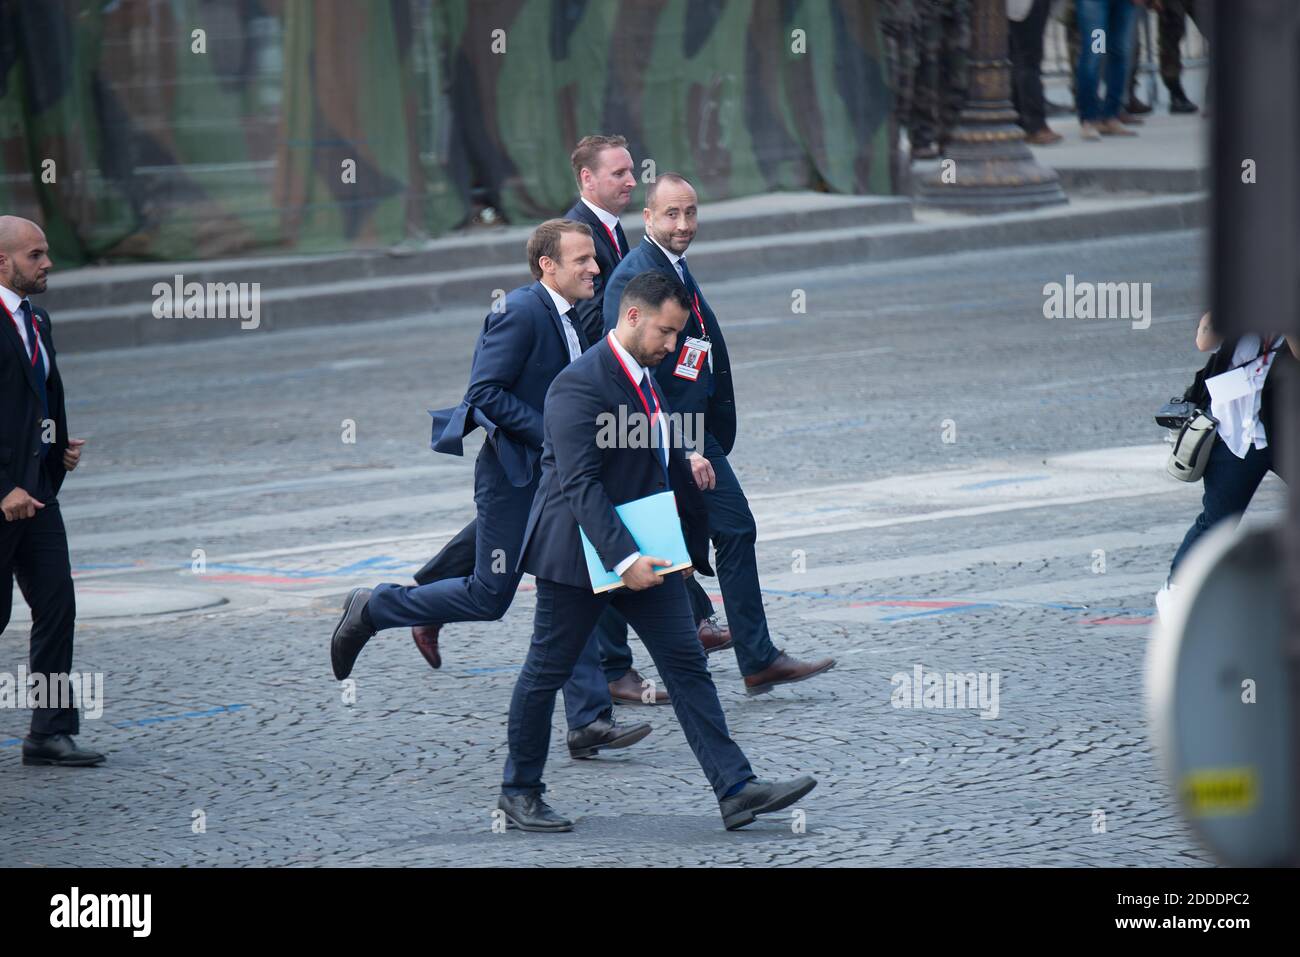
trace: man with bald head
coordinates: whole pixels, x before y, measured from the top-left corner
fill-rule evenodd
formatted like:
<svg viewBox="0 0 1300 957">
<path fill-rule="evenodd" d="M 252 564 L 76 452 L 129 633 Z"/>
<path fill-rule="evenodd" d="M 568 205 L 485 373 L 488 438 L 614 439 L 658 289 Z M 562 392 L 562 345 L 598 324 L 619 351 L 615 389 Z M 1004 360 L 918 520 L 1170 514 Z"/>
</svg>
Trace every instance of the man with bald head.
<svg viewBox="0 0 1300 957">
<path fill-rule="evenodd" d="M 603 310 L 608 331 L 618 319 L 623 292 L 633 278 L 646 271 L 663 273 L 681 286 L 690 305 L 690 316 L 673 352 L 656 365 L 655 376 L 675 413 L 703 417 L 704 437 L 701 460 L 711 464 L 703 484 L 709 534 L 716 550 L 716 567 L 734 649 L 747 694 L 763 694 L 782 684 L 801 681 L 831 669 L 835 662 L 831 657 L 813 661 L 799 661 L 773 645 L 765 616 L 755 554 L 756 525 L 740 483 L 728 460 L 736 438 L 737 413 L 728 352 L 718 321 L 686 264 L 686 252 L 697 231 L 698 201 L 694 187 L 678 173 L 662 173 L 648 186 L 644 211 L 645 235 L 640 245 L 625 256 L 607 282 Z"/>
<path fill-rule="evenodd" d="M 67 473 L 77 467 L 84 441 L 68 438 L 63 385 L 57 366 L 48 313 L 30 303 L 28 296 L 45 292 L 51 262 L 44 232 L 34 223 L 14 216 L 0 216 L 0 439 L 0 611 L 0 635 L 7 628 L 11 611 L 12 583 L 16 579 L 33 615 L 29 649 L 33 707 L 30 733 L 22 743 L 23 764 L 85 767 L 103 763 L 104 755 L 79 748 L 71 736 L 79 732 L 79 715 L 71 700 L 68 678 L 72 666 L 75 602 L 66 535 L 56 496 Z"/>
</svg>

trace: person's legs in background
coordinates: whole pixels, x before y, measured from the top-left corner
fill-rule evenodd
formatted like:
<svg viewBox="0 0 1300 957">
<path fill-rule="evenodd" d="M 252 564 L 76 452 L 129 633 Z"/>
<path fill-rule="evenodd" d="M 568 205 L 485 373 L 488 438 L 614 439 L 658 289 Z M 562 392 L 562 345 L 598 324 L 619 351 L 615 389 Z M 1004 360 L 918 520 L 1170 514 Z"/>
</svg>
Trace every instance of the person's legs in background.
<svg viewBox="0 0 1300 957">
<path fill-rule="evenodd" d="M 1075 76 L 1076 103 L 1083 139 L 1098 139 L 1100 135 L 1096 128 L 1101 118 L 1101 103 L 1098 95 L 1103 51 L 1108 49 L 1105 33 L 1108 4 L 1107 0 L 1076 0 L 1076 19 L 1079 38 L 1077 70 Z"/>
<path fill-rule="evenodd" d="M 1024 21 L 1009 21 L 1009 44 L 1013 73 L 1012 92 L 1020 126 L 1025 130 L 1027 141 L 1035 145 L 1045 145 L 1059 141 L 1062 137 L 1048 128 L 1046 120 L 1041 69 L 1043 53 L 1043 37 L 1051 5 L 1050 0 L 1035 0 Z"/>
<path fill-rule="evenodd" d="M 1104 135 L 1136 135 L 1134 131 L 1125 128 L 1118 118 L 1121 111 L 1128 86 L 1130 55 L 1133 47 L 1138 8 L 1129 0 L 1109 0 L 1107 11 L 1105 73 L 1106 94 L 1101 106 L 1098 128 Z"/>
<path fill-rule="evenodd" d="M 1239 517 L 1245 511 L 1263 479 L 1274 463 L 1272 446 L 1262 450 L 1251 448 L 1245 459 L 1238 459 L 1221 440 L 1216 439 L 1203 478 L 1203 509 L 1186 534 L 1171 563 L 1170 572 L 1171 579 L 1195 543 L 1211 528 L 1223 521 Z"/>
</svg>

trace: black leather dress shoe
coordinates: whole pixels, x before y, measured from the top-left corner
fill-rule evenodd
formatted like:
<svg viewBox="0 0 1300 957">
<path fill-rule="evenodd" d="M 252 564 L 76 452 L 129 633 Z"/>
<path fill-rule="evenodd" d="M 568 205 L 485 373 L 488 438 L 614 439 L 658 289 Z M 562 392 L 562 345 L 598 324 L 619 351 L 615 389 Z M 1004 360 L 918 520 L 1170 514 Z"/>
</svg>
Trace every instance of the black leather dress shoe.
<svg viewBox="0 0 1300 957">
<path fill-rule="evenodd" d="M 500 794 L 497 807 L 504 812 L 507 822 L 507 829 L 511 827 L 532 832 L 565 832 L 573 830 L 573 822 L 560 816 L 537 795 L 515 796 Z"/>
<path fill-rule="evenodd" d="M 357 588 L 350 591 L 345 601 L 342 615 L 333 632 L 330 651 L 334 676 L 339 680 L 347 678 L 351 672 L 357 657 L 374 632 L 364 621 L 361 614 L 371 594 L 371 588 Z"/>
<path fill-rule="evenodd" d="M 795 803 L 812 790 L 817 784 L 816 779 L 806 775 L 791 781 L 783 782 L 750 781 L 738 793 L 719 802 L 726 829 L 731 830 L 743 827 L 753 822 L 757 815 L 781 810 Z"/>
<path fill-rule="evenodd" d="M 652 727 L 647 723 L 640 723 L 629 725 L 620 725 L 612 718 L 599 718 L 584 727 L 568 731 L 567 743 L 571 756 L 576 759 L 583 759 L 593 757 L 602 749 L 613 749 L 627 747 L 640 741 L 651 733 Z"/>
<path fill-rule="evenodd" d="M 51 765 L 69 767 L 92 767 L 103 763 L 106 757 L 101 753 L 78 748 L 72 737 L 67 734 L 59 733 L 50 735 L 30 736 L 24 738 L 22 746 L 22 764 L 27 765 Z"/>
</svg>

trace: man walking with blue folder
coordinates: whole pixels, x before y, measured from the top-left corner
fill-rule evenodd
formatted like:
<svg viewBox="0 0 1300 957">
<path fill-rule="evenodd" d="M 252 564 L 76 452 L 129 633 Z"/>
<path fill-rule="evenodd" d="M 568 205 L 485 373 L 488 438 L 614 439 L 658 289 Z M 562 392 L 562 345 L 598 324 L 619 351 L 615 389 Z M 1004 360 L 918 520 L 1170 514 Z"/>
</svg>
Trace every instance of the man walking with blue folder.
<svg viewBox="0 0 1300 957">
<path fill-rule="evenodd" d="M 664 173 L 648 186 L 643 214 L 646 233 L 640 245 L 623 258 L 605 288 L 604 313 L 607 331 L 613 328 L 622 294 L 635 276 L 650 269 L 668 277 L 682 289 L 690 308 L 685 334 L 676 351 L 653 365 L 656 383 L 679 414 L 704 416 L 704 456 L 712 463 L 716 481 L 705 494 L 709 534 L 715 546 L 719 582 L 738 665 L 748 694 L 764 694 L 778 685 L 805 680 L 833 668 L 834 658 L 800 661 L 773 646 L 764 610 L 755 554 L 756 524 L 739 481 L 728 460 L 737 433 L 737 413 L 728 350 L 718 321 L 686 264 L 686 251 L 696 235 L 698 204 L 693 186 L 677 173 Z M 618 657 L 610 648 L 609 629 L 604 629 L 605 659 Z M 630 652 L 623 659 L 630 668 Z M 626 629 L 620 637 L 626 646 Z"/>
<path fill-rule="evenodd" d="M 554 376 L 581 355 L 586 343 L 575 321 L 574 302 L 593 295 L 593 280 L 598 271 L 590 229 L 585 224 L 553 219 L 536 228 L 526 250 L 535 282 L 513 291 L 487 316 L 474 353 L 468 389 L 459 407 L 438 414 L 435 425 L 435 450 L 461 455 L 463 436 L 481 425 L 488 435 L 475 464 L 475 564 L 471 574 L 413 586 L 386 584 L 350 591 L 331 639 L 331 662 L 336 679 L 348 677 L 361 650 L 378 630 L 438 623 L 500 619 L 511 604 L 521 577 L 516 567 L 530 506 L 538 486 L 542 436 L 542 403 Z M 565 689 L 569 752 L 576 758 L 593 757 L 599 750 L 627 747 L 651 733 L 649 724 L 620 725 L 613 719 L 612 704 L 594 639 L 587 646 Z"/>
<path fill-rule="evenodd" d="M 711 465 L 698 453 L 689 457 L 670 435 L 669 407 L 650 370 L 671 353 L 689 315 L 689 303 L 679 283 L 652 271 L 629 281 L 622 295 L 617 328 L 558 375 L 544 400 L 542 474 L 521 547 L 520 567 L 537 577 L 537 601 L 532 642 L 512 696 L 508 726 L 509 751 L 498 805 L 510 826 L 532 831 L 568 831 L 574 825 L 546 805 L 542 777 L 548 751 L 555 696 L 590 643 L 591 629 L 607 607 L 615 606 L 638 632 L 667 684 L 674 709 L 689 744 L 717 796 L 725 826 L 732 830 L 795 803 L 817 784 L 808 775 L 789 782 L 757 781 L 743 752 L 731 738 L 700 644 L 681 573 L 656 574 L 671 562 L 661 557 L 641 554 L 633 536 L 614 508 L 670 490 L 675 495 L 690 556 L 700 571 L 709 575 L 707 519 L 699 489 L 712 481 Z M 604 569 L 618 574 L 625 588 L 595 594 L 582 543 L 583 535 L 591 542 Z M 634 430 L 610 443 L 600 432 L 611 415 L 618 422 L 642 421 L 658 441 L 628 441 Z"/>
</svg>

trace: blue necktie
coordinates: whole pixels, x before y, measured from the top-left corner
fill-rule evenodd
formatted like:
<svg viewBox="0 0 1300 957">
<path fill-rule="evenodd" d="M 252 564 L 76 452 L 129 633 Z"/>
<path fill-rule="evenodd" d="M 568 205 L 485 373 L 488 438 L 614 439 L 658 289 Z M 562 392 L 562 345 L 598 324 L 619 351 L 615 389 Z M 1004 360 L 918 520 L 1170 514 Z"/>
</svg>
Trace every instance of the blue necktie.
<svg viewBox="0 0 1300 957">
<path fill-rule="evenodd" d="M 618 251 L 620 258 L 627 255 L 629 248 L 627 239 L 620 222 L 617 222 L 615 226 L 615 232 L 617 243 L 619 247 Z"/>
<path fill-rule="evenodd" d="M 48 417 L 48 402 L 46 378 L 44 362 L 36 357 L 40 342 L 37 332 L 34 325 L 33 317 L 29 302 L 25 299 L 19 304 L 19 311 L 22 316 L 29 343 L 28 355 L 29 361 L 34 361 L 33 369 L 38 387 L 38 392 L 42 403 L 43 417 Z M 48 444 L 45 449 L 48 453 Z"/>
</svg>

